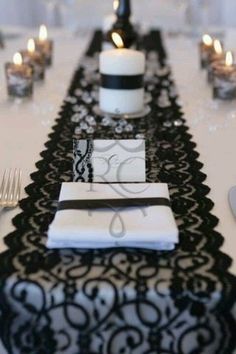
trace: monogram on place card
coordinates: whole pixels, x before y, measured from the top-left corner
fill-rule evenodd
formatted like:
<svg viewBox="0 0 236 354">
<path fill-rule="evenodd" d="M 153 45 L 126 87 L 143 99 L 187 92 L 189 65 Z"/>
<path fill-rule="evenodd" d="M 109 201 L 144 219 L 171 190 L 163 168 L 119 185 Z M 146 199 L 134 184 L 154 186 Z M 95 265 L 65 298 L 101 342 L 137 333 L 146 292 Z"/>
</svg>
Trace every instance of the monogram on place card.
<svg viewBox="0 0 236 354">
<path fill-rule="evenodd" d="M 81 182 L 146 182 L 145 141 L 142 139 L 130 139 L 128 140 L 74 140 L 74 163 L 73 165 L 74 181 Z"/>
</svg>

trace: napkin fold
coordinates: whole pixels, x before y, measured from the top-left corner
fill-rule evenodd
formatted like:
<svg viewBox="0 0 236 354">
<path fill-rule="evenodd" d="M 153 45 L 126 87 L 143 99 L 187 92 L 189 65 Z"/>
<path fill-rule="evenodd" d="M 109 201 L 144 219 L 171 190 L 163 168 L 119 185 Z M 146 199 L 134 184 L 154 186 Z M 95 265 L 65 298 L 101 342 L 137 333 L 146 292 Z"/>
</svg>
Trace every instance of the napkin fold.
<svg viewBox="0 0 236 354">
<path fill-rule="evenodd" d="M 155 183 L 100 184 L 98 183 L 75 183 L 71 182 L 62 184 L 57 211 L 54 219 L 48 230 L 47 248 L 83 248 L 92 249 L 114 247 L 121 247 L 144 248 L 158 250 L 172 250 L 178 242 L 178 231 L 170 205 L 168 188 L 167 184 Z"/>
</svg>

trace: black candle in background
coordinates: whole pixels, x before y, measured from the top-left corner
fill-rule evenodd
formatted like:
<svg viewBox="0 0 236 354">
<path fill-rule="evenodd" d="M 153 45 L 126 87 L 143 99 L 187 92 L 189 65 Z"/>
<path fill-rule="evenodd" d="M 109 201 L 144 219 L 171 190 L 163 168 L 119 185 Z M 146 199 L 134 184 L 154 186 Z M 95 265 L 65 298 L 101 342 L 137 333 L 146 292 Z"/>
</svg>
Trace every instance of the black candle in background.
<svg viewBox="0 0 236 354">
<path fill-rule="evenodd" d="M 137 35 L 130 20 L 131 12 L 131 5 L 130 0 L 119 0 L 118 5 L 116 9 L 116 13 L 117 19 L 112 28 L 108 33 L 106 37 L 106 40 L 110 42 L 115 46 L 112 40 L 112 33 L 114 32 L 118 33 L 121 37 L 124 45 L 124 48 L 127 48 L 136 47 L 137 39 Z"/>
<path fill-rule="evenodd" d="M 116 10 L 116 14 L 119 19 L 124 19 L 129 20 L 129 19 L 131 15 L 131 7 L 130 0 L 119 0 L 119 2 Z"/>
</svg>

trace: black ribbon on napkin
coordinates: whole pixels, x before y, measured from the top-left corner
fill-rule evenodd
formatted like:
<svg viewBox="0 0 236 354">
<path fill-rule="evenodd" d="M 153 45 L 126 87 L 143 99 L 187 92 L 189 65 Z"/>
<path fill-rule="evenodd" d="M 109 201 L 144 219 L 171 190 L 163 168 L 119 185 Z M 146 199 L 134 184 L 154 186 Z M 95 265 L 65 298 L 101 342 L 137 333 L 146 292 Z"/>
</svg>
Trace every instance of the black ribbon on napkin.
<svg viewBox="0 0 236 354">
<path fill-rule="evenodd" d="M 84 200 L 70 200 L 60 201 L 57 209 L 58 211 L 65 210 L 74 210 L 91 209 L 114 208 L 137 207 L 159 206 L 163 206 L 170 207 L 170 200 L 167 198 L 129 198 L 127 199 L 114 199 L 100 200 L 96 199 Z"/>
<path fill-rule="evenodd" d="M 108 89 L 118 89 L 131 90 L 143 88 L 144 84 L 143 83 L 143 75 L 134 75 L 130 76 L 120 75 L 111 75 L 101 74 L 101 87 Z"/>
</svg>

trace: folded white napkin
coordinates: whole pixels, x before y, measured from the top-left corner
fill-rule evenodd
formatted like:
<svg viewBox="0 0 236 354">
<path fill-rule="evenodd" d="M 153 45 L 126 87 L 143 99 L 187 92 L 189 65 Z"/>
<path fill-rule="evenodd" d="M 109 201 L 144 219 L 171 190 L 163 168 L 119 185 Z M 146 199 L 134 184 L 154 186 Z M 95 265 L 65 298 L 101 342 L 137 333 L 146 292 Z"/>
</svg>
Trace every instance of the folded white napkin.
<svg viewBox="0 0 236 354">
<path fill-rule="evenodd" d="M 178 230 L 170 206 L 168 206 L 169 194 L 167 184 L 155 183 L 151 184 L 145 183 L 133 184 L 118 184 L 74 183 L 62 183 L 59 201 L 59 208 L 62 207 L 62 210 L 58 210 L 52 223 L 49 227 L 47 245 L 48 248 L 87 248 L 128 247 L 145 248 L 159 250 L 172 250 L 178 242 Z M 163 199 L 168 205 L 139 206 L 114 208 L 90 209 L 77 209 L 70 208 L 70 201 L 80 203 L 84 200 L 103 200 L 116 199 L 123 200 L 136 198 L 153 198 L 157 198 L 155 202 L 161 200 L 160 204 L 163 204 Z M 67 204 L 67 208 L 69 200 L 69 209 L 63 209 L 63 205 Z"/>
</svg>

